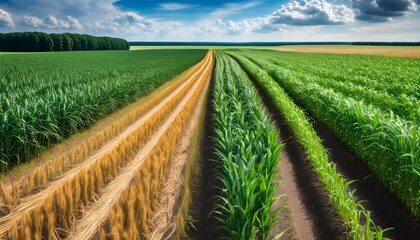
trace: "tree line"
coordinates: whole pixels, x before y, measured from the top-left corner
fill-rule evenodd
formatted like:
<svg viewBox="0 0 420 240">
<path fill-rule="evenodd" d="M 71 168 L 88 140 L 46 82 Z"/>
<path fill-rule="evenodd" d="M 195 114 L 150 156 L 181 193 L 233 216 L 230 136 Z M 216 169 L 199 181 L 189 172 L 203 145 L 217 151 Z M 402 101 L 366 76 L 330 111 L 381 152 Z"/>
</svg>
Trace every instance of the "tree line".
<svg viewBox="0 0 420 240">
<path fill-rule="evenodd" d="M 100 37 L 84 34 L 65 33 L 59 34 L 53 33 L 49 34 L 41 32 L 15 32 L 11 33 L 0 33 L 0 51 L 25 52 L 37 52 L 60 51 L 69 51 L 92 50 L 129 50 L 129 45 L 127 41 L 120 38 L 104 37 Z"/>
<path fill-rule="evenodd" d="M 352 42 L 352 45 L 360 45 L 377 46 L 420 46 L 420 42 Z"/>
</svg>

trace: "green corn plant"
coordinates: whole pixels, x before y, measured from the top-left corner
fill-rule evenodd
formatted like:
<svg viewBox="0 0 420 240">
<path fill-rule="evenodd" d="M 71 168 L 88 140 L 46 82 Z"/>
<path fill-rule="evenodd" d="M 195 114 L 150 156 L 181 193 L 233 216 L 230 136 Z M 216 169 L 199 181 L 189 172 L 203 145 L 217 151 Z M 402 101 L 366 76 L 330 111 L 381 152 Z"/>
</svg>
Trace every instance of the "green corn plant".
<svg viewBox="0 0 420 240">
<path fill-rule="evenodd" d="M 329 55 L 312 55 L 315 59 L 307 58 L 301 60 L 311 62 L 303 72 L 296 62 L 284 60 L 272 51 L 245 51 L 237 54 L 261 68 L 266 70 L 268 75 L 284 88 L 289 95 L 299 104 L 330 129 L 354 151 L 359 157 L 383 183 L 389 189 L 393 192 L 414 216 L 420 218 L 420 177 L 417 170 L 420 166 L 420 125 L 419 121 L 420 103 L 419 84 L 414 83 L 419 81 L 418 68 L 419 60 L 368 56 L 356 60 L 350 56 L 342 56 L 326 57 Z M 346 69 L 351 69 L 360 74 L 343 75 L 337 68 L 344 68 L 344 63 Z M 337 88 L 337 78 L 342 82 L 348 84 L 347 88 Z M 351 83 L 362 86 L 360 90 L 355 90 L 354 94 L 348 93 L 353 91 Z M 291 55 L 295 58 L 304 58 L 302 54 Z M 387 103 L 390 97 L 393 98 L 392 103 Z M 384 96 L 384 102 L 380 101 L 380 96 Z M 325 65 L 332 66 L 328 69 Z M 334 62 L 328 59 L 333 58 Z"/>
<path fill-rule="evenodd" d="M 336 171 L 334 164 L 328 161 L 328 153 L 322 145 L 320 139 L 310 123 L 308 118 L 304 111 L 298 107 L 268 73 L 250 60 L 234 52 L 227 52 L 241 64 L 244 68 L 255 80 L 258 85 L 272 100 L 277 109 L 284 115 L 286 121 L 289 125 L 306 152 L 307 156 L 320 180 L 324 185 L 330 199 L 337 212 L 340 217 L 347 232 L 353 239 L 383 239 L 383 232 L 389 229 L 383 230 L 370 219 L 370 215 L 355 198 L 352 191 L 349 191 L 348 187 L 352 182 L 345 179 Z M 362 223 L 363 217 L 369 221 Z"/>
<path fill-rule="evenodd" d="M 269 239 L 271 229 L 277 218 L 277 214 L 283 207 L 272 209 L 273 204 L 277 199 L 275 192 L 278 183 L 274 181 L 282 145 L 278 143 L 278 131 L 270 120 L 267 113 L 264 109 L 253 86 L 239 67 L 232 59 L 222 52 L 216 52 L 216 60 L 214 97 L 214 112 L 216 135 L 216 151 L 219 161 L 219 175 L 222 185 L 221 203 L 214 210 L 215 217 L 219 220 L 229 236 L 225 239 Z"/>
</svg>

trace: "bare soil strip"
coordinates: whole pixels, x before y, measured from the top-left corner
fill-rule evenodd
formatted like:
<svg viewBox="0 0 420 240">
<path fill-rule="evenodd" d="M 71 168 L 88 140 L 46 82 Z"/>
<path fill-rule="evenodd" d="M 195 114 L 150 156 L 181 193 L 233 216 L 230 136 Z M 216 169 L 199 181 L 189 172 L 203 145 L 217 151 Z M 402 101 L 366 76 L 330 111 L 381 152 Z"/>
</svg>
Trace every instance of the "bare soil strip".
<svg viewBox="0 0 420 240">
<path fill-rule="evenodd" d="M 280 233 L 286 231 L 282 239 L 296 239 L 345 240 L 348 238 L 335 210 L 329 200 L 328 195 L 313 169 L 302 146 L 301 146 L 281 114 L 274 105 L 269 97 L 259 88 L 257 84 L 253 84 L 258 92 L 264 105 L 280 130 L 279 141 L 285 144 L 282 153 L 282 158 L 278 167 L 278 171 L 283 178 L 276 192 L 277 196 L 286 195 L 286 198 L 280 198 L 278 204 L 284 204 L 289 208 L 283 211 L 278 214 L 278 221 L 272 230 L 271 235 L 275 236 Z M 255 82 L 246 72 L 242 69 L 249 79 Z"/>
<path fill-rule="evenodd" d="M 220 227 L 220 222 L 213 217 L 211 213 L 212 211 L 218 203 L 218 196 L 220 196 L 220 191 L 217 187 L 221 187 L 221 184 L 217 177 L 217 157 L 214 152 L 215 136 L 213 117 L 213 104 L 214 80 L 212 80 L 210 85 L 209 94 L 207 102 L 206 121 L 203 134 L 204 138 L 201 145 L 201 151 L 199 160 L 199 172 L 197 178 L 197 184 L 194 188 L 193 193 L 193 199 L 190 213 L 192 220 L 191 224 L 189 227 L 190 239 L 194 240 L 209 239 L 218 239 L 221 237 L 226 236 L 225 232 Z"/>
<path fill-rule="evenodd" d="M 11 213 L 0 219 L 0 236 L 3 235 L 22 217 L 23 213 L 31 211 L 37 207 L 41 206 L 44 200 L 60 187 L 62 183 L 68 181 L 84 170 L 92 166 L 102 155 L 116 147 L 119 142 L 140 126 L 155 113 L 165 105 L 190 82 L 197 78 L 200 71 L 205 68 L 203 64 L 199 70 L 190 76 L 190 78 L 182 84 L 162 101 L 143 116 L 138 119 L 135 123 L 130 126 L 124 131 L 105 145 L 92 156 L 82 163 L 64 174 L 61 178 L 49 184 L 46 189 L 29 197 L 22 199 L 22 203 Z M 206 57 L 206 61 L 208 62 L 210 58 Z"/>
<path fill-rule="evenodd" d="M 283 118 L 267 96 L 260 94 L 265 105 L 276 121 L 280 129 L 279 139 L 286 143 L 282 156 L 280 167 L 283 178 L 283 182 L 280 187 L 279 192 L 287 195 L 289 199 L 288 205 L 291 210 L 294 224 L 298 239 L 345 239 L 349 236 L 343 235 L 344 231 L 334 209 L 329 203 L 327 195 L 306 158 L 304 151 L 285 122 Z M 335 163 L 338 171 L 344 178 L 358 181 L 349 186 L 351 190 L 356 189 L 355 196 L 358 200 L 362 200 L 362 204 L 365 209 L 372 212 L 371 217 L 376 224 L 384 229 L 390 227 L 394 229 L 385 232 L 384 236 L 392 239 L 411 240 L 417 239 L 420 231 L 420 224 L 406 209 L 379 181 L 367 168 L 334 134 L 321 124 L 312 119 L 312 125 L 322 141 L 323 145 L 329 152 L 329 161 Z"/>
<path fill-rule="evenodd" d="M 199 125 L 200 113 L 202 112 L 205 102 L 211 76 L 208 76 L 206 85 L 190 120 L 188 121 L 190 122 L 185 131 L 176 154 L 170 161 L 169 170 L 167 177 L 159 194 L 158 201 L 154 209 L 155 214 L 152 220 L 151 225 L 152 229 L 149 234 L 149 239 L 173 239 L 175 238 L 174 234 L 176 230 L 176 218 L 178 211 L 184 185 L 184 180 L 183 175 L 190 146 L 193 145 L 192 140 L 193 135 Z"/>
<path fill-rule="evenodd" d="M 147 142 L 137 154 L 132 162 L 120 173 L 118 177 L 113 180 L 104 190 L 100 197 L 89 209 L 84 215 L 84 216 L 74 227 L 73 235 L 70 236 L 69 239 L 90 239 L 96 232 L 100 225 L 104 222 L 110 211 L 117 201 L 122 192 L 128 187 L 131 181 L 135 176 L 138 170 L 142 165 L 143 161 L 150 152 L 158 143 L 161 137 L 166 131 L 196 91 L 201 81 L 209 81 L 204 78 L 211 69 L 211 61 L 207 61 L 204 70 L 197 72 L 201 74 L 196 81 L 192 89 L 188 93 L 166 121 L 160 128 L 156 134 Z M 205 91 L 203 91 L 201 99 L 205 95 Z"/>
<path fill-rule="evenodd" d="M 382 228 L 387 228 L 391 227 L 394 229 L 385 232 L 384 236 L 395 240 L 411 240 L 418 239 L 420 232 L 420 222 L 416 220 L 402 204 L 384 186 L 352 152 L 330 131 L 321 124 L 313 120 L 312 123 L 319 137 L 322 139 L 323 145 L 329 152 L 329 160 L 336 164 L 338 172 L 348 179 L 358 180 L 350 186 L 351 190 L 356 189 L 355 195 L 358 199 L 363 201 L 362 204 L 367 211 L 372 211 L 371 216 L 374 222 Z"/>
</svg>

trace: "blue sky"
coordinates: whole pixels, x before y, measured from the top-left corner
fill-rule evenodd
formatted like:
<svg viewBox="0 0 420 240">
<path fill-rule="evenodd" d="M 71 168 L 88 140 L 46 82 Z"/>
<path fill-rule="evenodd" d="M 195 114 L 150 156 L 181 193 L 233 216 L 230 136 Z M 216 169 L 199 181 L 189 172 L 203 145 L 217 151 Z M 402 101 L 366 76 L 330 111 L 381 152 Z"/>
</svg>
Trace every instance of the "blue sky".
<svg viewBox="0 0 420 240">
<path fill-rule="evenodd" d="M 228 0 L 199 1 L 187 0 L 161 1 L 139 0 L 0 0 L 0 32 L 22 31 L 75 32 L 122 37 L 129 40 L 150 41 L 336 41 L 420 41 L 420 0 L 246 0 L 242 1 Z"/>
</svg>

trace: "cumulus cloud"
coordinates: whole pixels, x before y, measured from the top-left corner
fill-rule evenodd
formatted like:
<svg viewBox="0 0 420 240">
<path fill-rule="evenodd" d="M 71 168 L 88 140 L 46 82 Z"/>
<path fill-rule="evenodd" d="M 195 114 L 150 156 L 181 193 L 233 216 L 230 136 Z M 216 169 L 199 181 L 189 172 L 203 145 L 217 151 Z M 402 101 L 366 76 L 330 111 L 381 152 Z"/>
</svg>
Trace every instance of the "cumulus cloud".
<svg viewBox="0 0 420 240">
<path fill-rule="evenodd" d="M 112 18 L 108 18 L 88 24 L 88 28 L 94 31 L 106 32 L 116 34 L 118 33 L 123 34 L 133 34 L 152 33 L 156 33 L 158 30 L 156 26 L 158 24 L 153 20 L 147 19 L 135 13 L 131 12 L 126 12 Z"/>
<path fill-rule="evenodd" d="M 2 9 L 0 9 L 0 27 L 5 27 L 10 28 L 14 27 L 14 23 L 11 14 Z"/>
<path fill-rule="evenodd" d="M 21 13 L 30 16 L 45 16 L 52 13 L 56 14 L 58 16 L 64 16 L 69 15 L 77 18 L 78 19 L 92 19 L 100 17 L 109 16 L 120 12 L 119 8 L 114 4 L 120 0 L 76 0 L 78 1 L 71 0 L 59 0 L 61 1 L 53 0 L 10 0 L 8 1 L 0 1 L 2 6 L 6 8 L 15 13 Z"/>
<path fill-rule="evenodd" d="M 23 25 L 35 28 L 56 29 L 80 29 L 83 27 L 77 19 L 70 16 L 66 16 L 64 19 L 60 19 L 53 15 L 48 15 L 42 19 L 39 18 L 34 16 L 29 16 L 25 15 L 23 18 L 23 22 L 22 23 Z"/>
<path fill-rule="evenodd" d="M 270 16 L 272 23 L 279 24 L 298 25 L 302 26 L 309 25 L 331 25 L 344 24 L 349 23 L 354 21 L 354 13 L 351 9 L 344 5 L 340 4 L 333 4 L 328 2 L 324 0 L 305 0 L 301 1 L 294 1 L 283 5 Z"/>
<path fill-rule="evenodd" d="M 237 21 L 227 20 L 219 18 L 213 20 L 209 19 L 205 20 L 186 28 L 185 34 L 205 36 L 220 35 L 248 35 L 252 33 L 263 33 L 286 32 L 291 25 L 296 26 L 308 26 L 311 31 L 319 30 L 315 26 L 324 25 L 333 25 L 350 23 L 354 21 L 354 14 L 351 9 L 344 5 L 337 5 L 329 3 L 324 0 L 304 0 L 299 2 L 295 1 L 283 5 L 271 14 L 262 17 L 245 19 Z M 217 10 L 211 15 L 218 16 L 226 16 L 237 8 L 233 5 L 225 5 L 224 9 Z M 249 5 L 243 6 L 249 8 L 260 2 L 249 2 Z M 180 31 L 174 28 L 174 31 Z"/>
<path fill-rule="evenodd" d="M 169 3 L 163 3 L 159 4 L 161 10 L 172 11 L 181 10 L 191 8 L 195 6 L 193 5 L 187 4 L 183 4 L 171 2 Z"/>
<path fill-rule="evenodd" d="M 382 22 L 391 20 L 393 17 L 397 17 L 407 15 L 417 10 L 420 3 L 420 0 L 352 0 L 353 7 L 356 11 L 356 19 L 363 20 L 373 22 Z"/>
<path fill-rule="evenodd" d="M 237 21 L 219 19 L 203 21 L 189 27 L 185 28 L 184 34 L 190 35 L 203 36 L 228 35 L 248 35 L 254 32 L 259 33 L 273 32 L 277 32 L 284 31 L 286 25 L 282 24 L 277 24 L 273 25 L 268 18 L 251 18 L 253 19 L 248 19 Z M 176 28 L 174 31 L 178 31 Z"/>
</svg>

